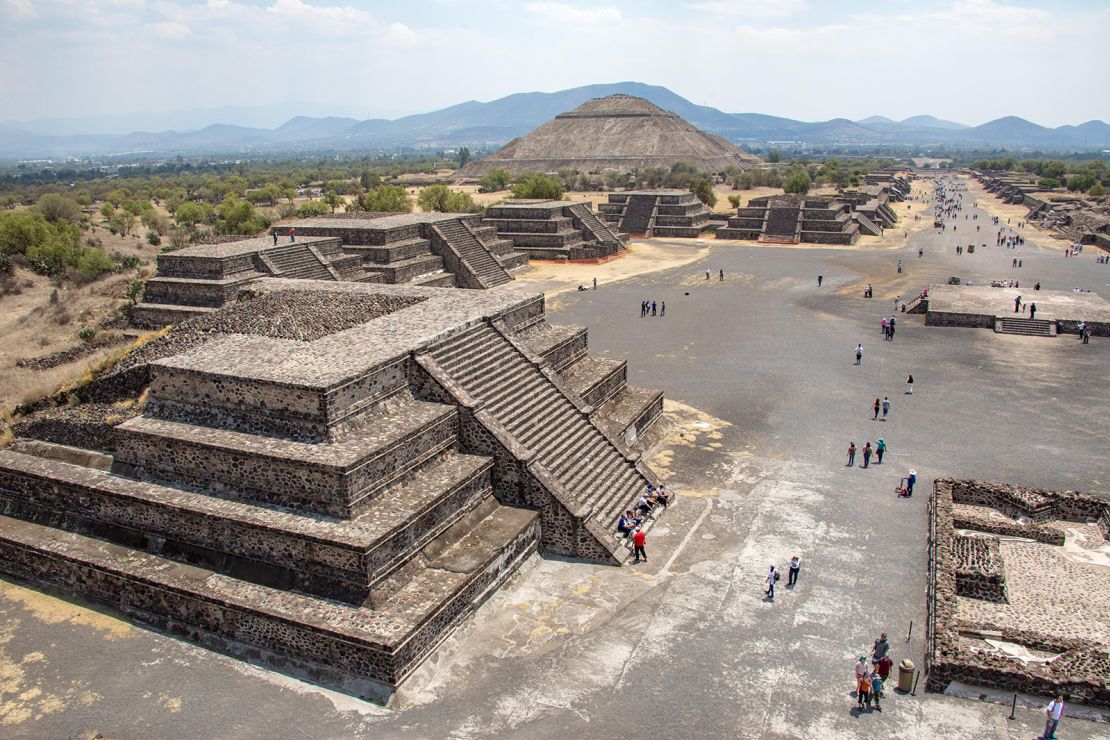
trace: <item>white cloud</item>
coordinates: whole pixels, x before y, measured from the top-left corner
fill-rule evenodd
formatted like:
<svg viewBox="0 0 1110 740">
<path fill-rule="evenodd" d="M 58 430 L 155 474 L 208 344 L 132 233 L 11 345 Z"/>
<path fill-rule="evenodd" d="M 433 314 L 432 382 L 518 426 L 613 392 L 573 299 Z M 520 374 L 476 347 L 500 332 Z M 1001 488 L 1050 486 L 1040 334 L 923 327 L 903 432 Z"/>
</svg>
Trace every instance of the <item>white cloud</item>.
<svg viewBox="0 0 1110 740">
<path fill-rule="evenodd" d="M 545 20 L 558 23 L 568 23 L 592 25 L 617 22 L 621 21 L 621 13 L 614 7 L 590 8 L 556 2 L 532 2 L 525 6 L 527 11 Z"/>
<path fill-rule="evenodd" d="M 730 0 L 726 2 L 703 2 L 691 4 L 690 8 L 694 10 L 718 15 L 739 16 L 750 18 L 776 18 L 790 16 L 808 8 L 807 0 Z"/>
<path fill-rule="evenodd" d="M 5 0 L 4 5 L 12 15 L 19 19 L 28 20 L 38 19 L 39 15 L 35 9 L 31 0 Z"/>
<path fill-rule="evenodd" d="M 188 37 L 191 33 L 189 27 L 183 23 L 175 21 L 165 21 L 152 24 L 151 29 L 154 35 L 161 38 L 176 39 L 180 39 Z"/>
</svg>

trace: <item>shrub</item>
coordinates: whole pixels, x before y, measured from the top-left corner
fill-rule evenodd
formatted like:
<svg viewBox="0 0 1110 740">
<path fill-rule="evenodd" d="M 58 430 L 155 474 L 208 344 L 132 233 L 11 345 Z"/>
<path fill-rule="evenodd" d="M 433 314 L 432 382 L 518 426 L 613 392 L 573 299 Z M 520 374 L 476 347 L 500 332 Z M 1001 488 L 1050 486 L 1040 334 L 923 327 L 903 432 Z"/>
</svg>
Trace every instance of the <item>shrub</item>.
<svg viewBox="0 0 1110 740">
<path fill-rule="evenodd" d="M 1106 191 L 1104 187 L 1101 183 L 1096 182 L 1095 184 L 1090 187 L 1087 191 L 1088 196 L 1099 197 L 1105 195 Z"/>
<path fill-rule="evenodd" d="M 728 200 L 730 204 L 733 208 L 739 208 L 741 203 L 741 197 L 737 195 L 729 195 Z"/>
<path fill-rule="evenodd" d="M 524 199 L 546 199 L 561 200 L 565 192 L 561 183 L 554 178 L 538 173 L 531 172 L 522 174 L 517 183 L 512 186 L 513 197 Z"/>
<path fill-rule="evenodd" d="M 124 292 L 124 297 L 133 305 L 137 304 L 144 287 L 144 282 L 140 279 L 134 279 L 129 282 Z"/>
<path fill-rule="evenodd" d="M 799 167 L 792 170 L 782 185 L 784 192 L 788 193 L 803 194 L 807 194 L 811 184 L 811 180 L 809 175 L 804 168 Z"/>
<path fill-rule="evenodd" d="M 82 341 L 87 342 L 91 341 L 96 335 L 96 328 L 82 325 L 78 332 L 78 336 Z"/>
<path fill-rule="evenodd" d="M 510 180 L 510 175 L 506 170 L 498 168 L 491 171 L 479 180 L 479 192 L 482 193 L 503 191 L 508 188 Z"/>
<path fill-rule="evenodd" d="M 713 208 L 718 200 L 712 184 L 708 178 L 703 176 L 697 176 L 690 180 L 689 184 L 689 188 L 692 193 L 707 206 Z"/>
<path fill-rule="evenodd" d="M 0 274 L 11 274 L 13 267 L 10 256 L 0 251 Z"/>
<path fill-rule="evenodd" d="M 142 263 L 139 257 L 134 255 L 124 255 L 117 251 L 111 253 L 110 257 L 121 269 L 133 269 L 139 267 Z"/>
<path fill-rule="evenodd" d="M 98 249 L 81 249 L 76 260 L 76 269 L 84 279 L 91 281 L 105 274 L 117 271 L 120 267 L 106 253 Z"/>
<path fill-rule="evenodd" d="M 42 214 L 47 221 L 54 222 L 63 221 L 76 224 L 81 220 L 82 216 L 81 206 L 74 200 L 56 193 L 48 193 L 41 196 L 36 203 L 35 210 Z"/>
<path fill-rule="evenodd" d="M 423 188 L 418 197 L 418 202 L 423 210 L 448 213 L 475 212 L 479 209 L 469 194 L 450 190 L 446 185 L 433 185 Z"/>
<path fill-rule="evenodd" d="M 161 237 L 157 231 L 152 230 L 147 232 L 147 242 L 152 246 L 159 246 L 161 243 Z"/>
<path fill-rule="evenodd" d="M 305 218 L 327 214 L 333 210 L 329 204 L 322 200 L 310 200 L 297 208 L 292 215 L 301 218 Z"/>
<path fill-rule="evenodd" d="M 380 212 L 411 212 L 413 203 L 411 198 L 403 187 L 394 185 L 381 185 L 361 195 L 359 199 L 359 204 L 362 210 Z"/>
</svg>

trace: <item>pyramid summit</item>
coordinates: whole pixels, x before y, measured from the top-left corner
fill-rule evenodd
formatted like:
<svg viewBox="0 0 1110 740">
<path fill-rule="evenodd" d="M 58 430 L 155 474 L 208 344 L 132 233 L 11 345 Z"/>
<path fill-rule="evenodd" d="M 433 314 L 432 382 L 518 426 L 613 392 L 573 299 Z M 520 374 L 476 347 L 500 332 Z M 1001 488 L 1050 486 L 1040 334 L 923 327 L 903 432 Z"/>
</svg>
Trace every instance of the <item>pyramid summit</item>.
<svg viewBox="0 0 1110 740">
<path fill-rule="evenodd" d="M 760 162 L 758 158 L 724 139 L 700 130 L 674 113 L 669 112 L 642 98 L 618 94 L 587 101 L 573 110 L 560 114 L 525 136 L 515 139 L 493 154 L 469 164 L 457 173 L 463 177 L 479 177 L 498 167 L 516 175 L 525 171 L 552 172 L 564 168 L 586 171 L 611 170 L 629 171 L 651 167 L 669 167 L 676 162 L 683 161 L 710 172 L 723 172 L 729 165 L 747 169 Z"/>
</svg>

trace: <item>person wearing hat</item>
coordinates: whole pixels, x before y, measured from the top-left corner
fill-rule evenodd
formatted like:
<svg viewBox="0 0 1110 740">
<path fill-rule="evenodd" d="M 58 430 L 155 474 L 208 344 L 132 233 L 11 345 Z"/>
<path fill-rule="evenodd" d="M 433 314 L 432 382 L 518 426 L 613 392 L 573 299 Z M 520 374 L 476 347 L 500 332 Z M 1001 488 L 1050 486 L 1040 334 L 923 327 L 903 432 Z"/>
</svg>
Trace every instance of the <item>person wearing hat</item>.
<svg viewBox="0 0 1110 740">
<path fill-rule="evenodd" d="M 911 469 L 907 478 L 907 496 L 912 496 L 914 487 L 916 482 L 916 470 Z"/>
</svg>

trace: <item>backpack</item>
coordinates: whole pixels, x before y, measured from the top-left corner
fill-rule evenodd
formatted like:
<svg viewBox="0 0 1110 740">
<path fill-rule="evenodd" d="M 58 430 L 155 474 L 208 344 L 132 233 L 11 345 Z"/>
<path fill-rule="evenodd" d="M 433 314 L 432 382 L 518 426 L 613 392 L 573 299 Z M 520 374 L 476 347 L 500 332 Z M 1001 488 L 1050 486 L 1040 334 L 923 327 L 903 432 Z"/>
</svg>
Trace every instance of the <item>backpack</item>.
<svg viewBox="0 0 1110 740">
<path fill-rule="evenodd" d="M 776 581 L 776 582 L 780 580 L 780 574 L 777 570 L 774 575 L 774 581 Z"/>
</svg>

